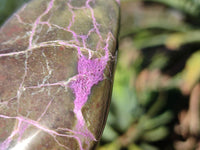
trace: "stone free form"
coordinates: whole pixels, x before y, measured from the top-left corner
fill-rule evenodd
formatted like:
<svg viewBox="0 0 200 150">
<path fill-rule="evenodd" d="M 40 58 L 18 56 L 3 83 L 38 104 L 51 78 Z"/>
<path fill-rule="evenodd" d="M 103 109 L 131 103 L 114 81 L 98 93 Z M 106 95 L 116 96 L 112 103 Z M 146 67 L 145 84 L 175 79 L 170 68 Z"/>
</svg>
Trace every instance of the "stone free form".
<svg viewBox="0 0 200 150">
<path fill-rule="evenodd" d="M 84 150 L 93 149 L 100 138 L 106 121 L 112 88 L 113 66 L 115 58 L 116 40 L 118 30 L 119 2 L 116 0 L 33 0 L 26 4 L 9 19 L 0 29 L 0 150 Z"/>
</svg>

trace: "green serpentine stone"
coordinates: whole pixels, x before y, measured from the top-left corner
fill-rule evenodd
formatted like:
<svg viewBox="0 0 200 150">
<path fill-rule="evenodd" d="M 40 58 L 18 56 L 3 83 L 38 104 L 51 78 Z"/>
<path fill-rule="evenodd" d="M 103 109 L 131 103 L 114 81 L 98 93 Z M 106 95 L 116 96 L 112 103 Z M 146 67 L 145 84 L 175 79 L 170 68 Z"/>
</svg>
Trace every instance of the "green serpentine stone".
<svg viewBox="0 0 200 150">
<path fill-rule="evenodd" d="M 116 40 L 118 30 L 119 2 L 116 0 L 33 0 L 26 4 L 7 21 L 0 29 L 0 150 L 79 150 L 84 150 L 93 149 L 100 138 L 106 121 L 112 88 L 113 68 L 115 58 Z"/>
</svg>

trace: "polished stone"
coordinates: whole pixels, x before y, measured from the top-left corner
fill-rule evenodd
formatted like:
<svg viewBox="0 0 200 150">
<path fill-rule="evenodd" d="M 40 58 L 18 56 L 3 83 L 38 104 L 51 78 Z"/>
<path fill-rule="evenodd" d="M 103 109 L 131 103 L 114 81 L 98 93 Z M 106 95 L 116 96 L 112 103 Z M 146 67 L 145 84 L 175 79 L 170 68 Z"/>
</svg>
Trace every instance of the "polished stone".
<svg viewBox="0 0 200 150">
<path fill-rule="evenodd" d="M 113 68 L 114 64 L 118 29 L 119 2 L 116 0 L 32 0 L 17 11 L 0 29 L 0 150 L 63 150 L 67 149 L 74 150 L 82 150 L 93 149 L 100 138 L 106 121 L 112 88 Z"/>
</svg>

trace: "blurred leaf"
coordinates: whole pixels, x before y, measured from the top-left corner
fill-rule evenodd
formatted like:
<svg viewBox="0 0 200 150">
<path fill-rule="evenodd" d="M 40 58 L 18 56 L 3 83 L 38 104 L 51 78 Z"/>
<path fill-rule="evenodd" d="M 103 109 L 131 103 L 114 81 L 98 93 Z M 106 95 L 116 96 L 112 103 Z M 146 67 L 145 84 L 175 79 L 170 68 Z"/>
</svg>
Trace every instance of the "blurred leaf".
<svg viewBox="0 0 200 150">
<path fill-rule="evenodd" d="M 152 59 L 152 63 L 150 64 L 148 68 L 152 70 L 153 69 L 162 69 L 165 65 L 166 67 L 166 65 L 168 62 L 169 61 L 166 55 L 161 53 L 158 53 L 154 55 Z"/>
<path fill-rule="evenodd" d="M 132 145 L 129 145 L 128 150 L 142 150 L 140 147 L 134 144 L 130 144 Z"/>
<path fill-rule="evenodd" d="M 120 37 L 122 37 L 133 34 L 142 32 L 145 30 L 154 29 L 158 34 L 158 31 L 162 33 L 164 31 L 174 31 L 183 32 L 192 27 L 189 26 L 183 22 L 184 17 L 180 12 L 176 11 L 162 7 L 159 5 L 153 5 L 147 6 L 149 5 L 143 5 L 142 1 L 140 0 L 130 0 L 130 2 L 121 2 L 121 26 Z"/>
<path fill-rule="evenodd" d="M 139 126 L 140 127 L 144 130 L 151 130 L 160 126 L 165 125 L 169 123 L 170 123 L 173 118 L 173 114 L 171 112 L 167 111 L 162 114 L 153 118 L 151 118 L 144 116 L 140 119 Z"/>
<path fill-rule="evenodd" d="M 167 99 L 167 94 L 163 93 L 165 92 L 160 92 L 156 100 L 155 101 L 148 110 L 146 114 L 150 117 L 154 117 L 160 113 L 163 109 L 167 102 L 166 97 Z"/>
<path fill-rule="evenodd" d="M 97 148 L 97 150 L 120 150 L 120 147 L 117 142 L 114 142 L 107 144 L 103 146 Z"/>
<path fill-rule="evenodd" d="M 200 30 L 189 30 L 189 31 L 182 33 L 175 33 L 168 36 L 165 43 L 166 47 L 168 47 L 170 49 L 176 49 L 181 48 L 179 47 L 185 44 L 189 44 L 192 43 L 200 42 Z"/>
<path fill-rule="evenodd" d="M 143 143 L 139 146 L 143 149 L 141 150 L 160 150 L 154 146 L 151 145 L 147 143 Z"/>
<path fill-rule="evenodd" d="M 147 0 L 145 1 L 150 1 L 159 2 L 163 4 L 165 4 L 171 7 L 173 7 L 186 13 L 187 14 L 194 16 L 198 16 L 200 12 L 200 4 L 199 0 Z"/>
<path fill-rule="evenodd" d="M 149 47 L 159 46 L 164 44 L 166 40 L 169 35 L 165 34 L 154 35 L 153 32 L 151 35 L 147 37 L 136 38 L 133 40 L 135 40 L 134 42 L 137 48 L 140 49 L 146 48 Z"/>
<path fill-rule="evenodd" d="M 137 33 L 134 39 L 134 42 L 137 48 L 140 49 L 152 47 L 161 46 L 161 45 L 165 46 L 169 49 L 176 50 L 174 49 L 179 49 L 181 46 L 192 43 L 200 42 L 200 30 L 189 30 L 185 32 L 180 32 L 170 33 L 160 34 L 156 35 L 156 34 L 152 32 L 153 33 L 149 32 L 146 36 L 142 36 L 140 35 L 145 33 L 139 33 L 137 36 Z"/>
<path fill-rule="evenodd" d="M 145 134 L 143 134 L 142 139 L 146 141 L 154 142 L 157 141 L 162 140 L 168 136 L 169 132 L 167 128 L 168 127 L 162 127 L 164 126 L 160 127 L 159 127 L 153 130 L 145 132 Z"/>
<path fill-rule="evenodd" d="M 108 123 L 105 127 L 102 138 L 103 140 L 108 142 L 111 141 L 112 141 L 118 137 L 118 134 Z"/>
<path fill-rule="evenodd" d="M 115 79 L 113 91 L 113 99 L 111 107 L 112 109 L 112 104 L 115 109 L 116 120 L 115 124 L 123 131 L 126 130 L 131 123 L 134 119 L 134 113 L 133 115 L 134 110 L 139 109 L 135 95 L 134 90 L 129 88 L 127 82 L 130 82 L 125 80 L 130 79 L 129 75 L 127 71 L 122 72 L 118 70 L 116 71 L 115 78 Z M 136 113 L 135 115 L 137 115 Z M 125 116 L 127 117 L 124 117 Z"/>
<path fill-rule="evenodd" d="M 192 56 L 191 55 L 187 62 L 186 66 L 183 72 L 183 85 L 184 83 L 183 90 L 186 91 L 190 91 L 191 89 L 194 85 L 200 78 L 200 51 L 195 52 Z"/>
<path fill-rule="evenodd" d="M 182 34 L 178 33 L 174 34 L 173 34 L 169 36 L 168 37 L 166 40 L 165 45 L 166 43 L 166 47 L 168 47 L 170 49 L 178 49 L 182 44 L 183 42 L 184 44 L 184 39 Z"/>
</svg>

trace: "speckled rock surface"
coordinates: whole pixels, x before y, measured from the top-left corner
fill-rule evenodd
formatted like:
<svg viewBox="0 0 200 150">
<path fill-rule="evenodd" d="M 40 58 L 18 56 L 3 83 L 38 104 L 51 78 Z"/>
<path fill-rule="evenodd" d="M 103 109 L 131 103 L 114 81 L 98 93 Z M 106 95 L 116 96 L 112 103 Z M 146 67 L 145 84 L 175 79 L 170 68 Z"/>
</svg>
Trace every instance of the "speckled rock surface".
<svg viewBox="0 0 200 150">
<path fill-rule="evenodd" d="M 4 24 L 0 29 L 0 150 L 64 150 L 68 149 L 73 150 L 82 150 L 93 149 L 100 138 L 105 124 L 112 89 L 113 67 L 115 58 L 116 40 L 118 30 L 119 2 L 116 0 L 33 0 L 25 5 Z"/>
</svg>

